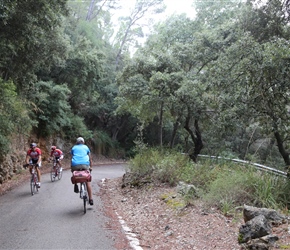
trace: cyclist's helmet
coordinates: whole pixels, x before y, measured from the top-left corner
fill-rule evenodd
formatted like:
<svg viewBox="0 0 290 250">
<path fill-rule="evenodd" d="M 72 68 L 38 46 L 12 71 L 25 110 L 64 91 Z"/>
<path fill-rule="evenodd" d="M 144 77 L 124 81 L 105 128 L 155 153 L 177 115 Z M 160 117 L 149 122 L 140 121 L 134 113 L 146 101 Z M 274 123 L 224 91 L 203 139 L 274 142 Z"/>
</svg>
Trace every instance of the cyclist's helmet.
<svg viewBox="0 0 290 250">
<path fill-rule="evenodd" d="M 78 137 L 77 140 L 77 144 L 84 143 L 84 138 L 80 137 Z"/>
<path fill-rule="evenodd" d="M 35 143 L 31 143 L 30 146 L 30 148 L 34 148 L 38 145 Z"/>
<path fill-rule="evenodd" d="M 51 146 L 51 150 L 54 150 L 52 151 L 56 150 L 56 146 Z"/>
</svg>

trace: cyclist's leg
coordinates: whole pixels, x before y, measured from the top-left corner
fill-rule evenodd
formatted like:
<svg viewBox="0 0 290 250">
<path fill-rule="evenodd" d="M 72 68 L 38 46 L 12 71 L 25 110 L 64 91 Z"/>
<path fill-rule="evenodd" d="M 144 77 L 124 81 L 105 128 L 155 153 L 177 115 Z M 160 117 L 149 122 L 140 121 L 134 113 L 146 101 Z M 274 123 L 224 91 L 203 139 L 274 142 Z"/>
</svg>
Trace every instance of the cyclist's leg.
<svg viewBox="0 0 290 250">
<path fill-rule="evenodd" d="M 93 201 L 92 190 L 91 182 L 86 182 L 87 189 L 89 198 L 89 204 L 92 205 L 93 205 Z"/>
<path fill-rule="evenodd" d="M 29 171 L 31 175 L 32 173 L 32 167 L 33 166 L 29 165 Z"/>
<path fill-rule="evenodd" d="M 29 161 L 29 171 L 31 175 L 32 173 L 32 168 L 31 164 L 33 164 L 33 160 L 31 158 Z"/>
<path fill-rule="evenodd" d="M 37 174 L 38 180 L 38 182 L 41 182 L 41 173 L 39 167 L 36 167 Z"/>
<path fill-rule="evenodd" d="M 54 158 L 53 161 L 53 169 L 55 170 L 57 163 L 56 158 Z"/>
<path fill-rule="evenodd" d="M 41 182 L 41 173 L 39 167 L 36 167 L 37 174 L 38 180 L 38 182 Z"/>
<path fill-rule="evenodd" d="M 73 173 L 75 171 L 80 170 L 82 165 L 77 165 L 75 166 L 71 166 L 71 172 Z M 79 189 L 78 184 L 75 183 L 74 186 L 74 191 L 75 193 L 79 193 Z"/>
<path fill-rule="evenodd" d="M 89 199 L 90 200 L 92 200 L 92 190 L 91 183 L 89 182 L 87 182 L 87 188 Z"/>
<path fill-rule="evenodd" d="M 41 167 L 41 162 L 40 162 L 38 167 L 35 167 L 37 173 L 38 183 L 39 188 L 40 187 L 41 177 L 41 173 L 39 168 Z M 34 163 L 35 164 L 36 164 L 38 160 L 36 160 L 32 162 Z"/>
<path fill-rule="evenodd" d="M 75 166 L 71 166 L 71 172 L 73 172 L 77 170 L 82 170 L 86 169 L 89 170 L 89 165 L 77 165 Z M 93 205 L 92 192 L 91 185 L 88 181 L 87 184 L 87 189 L 89 197 L 89 202 L 92 206 Z M 75 183 L 75 185 L 74 192 L 78 191 L 78 186 L 77 188 Z"/>
<path fill-rule="evenodd" d="M 57 165 L 60 166 L 60 161 L 59 157 L 55 157 L 55 161 L 56 165 L 55 163 L 56 167 Z"/>
<path fill-rule="evenodd" d="M 61 162 L 62 158 L 63 157 L 59 157 L 58 162 L 58 163 L 61 169 L 62 165 Z"/>
</svg>

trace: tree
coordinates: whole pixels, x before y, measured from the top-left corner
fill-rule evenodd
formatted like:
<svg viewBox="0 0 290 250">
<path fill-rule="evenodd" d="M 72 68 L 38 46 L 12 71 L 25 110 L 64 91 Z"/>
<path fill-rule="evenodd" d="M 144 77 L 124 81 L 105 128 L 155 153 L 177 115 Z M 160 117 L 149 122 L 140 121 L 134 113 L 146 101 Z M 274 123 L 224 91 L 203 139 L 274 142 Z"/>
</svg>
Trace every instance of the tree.
<svg viewBox="0 0 290 250">
<path fill-rule="evenodd" d="M 116 67 L 119 64 L 122 53 L 126 52 L 127 54 L 129 51 L 129 47 L 136 42 L 136 38 L 143 37 L 143 31 L 141 25 L 138 23 L 143 19 L 147 13 L 148 15 L 152 10 L 153 14 L 157 14 L 163 12 L 165 7 L 163 4 L 163 0 L 150 0 L 146 1 L 140 0 L 136 0 L 135 5 L 130 14 L 130 16 L 126 17 L 121 17 L 120 20 L 121 23 L 114 45 L 118 50 L 116 58 Z"/>
<path fill-rule="evenodd" d="M 53 63 L 60 62 L 64 58 L 66 49 L 65 44 L 66 37 L 64 36 L 60 28 L 62 21 L 62 17 L 68 14 L 66 6 L 66 0 L 61 0 L 56 2 L 41 0 L 26 1 L 4 0 L 0 5 L 0 13 L 4 13 L 0 17 L 0 52 L 1 56 L 0 63 L 0 77 L 4 80 L 12 79 L 18 88 L 25 92 L 35 80 L 35 74 L 41 67 L 45 67 L 49 68 Z"/>
<path fill-rule="evenodd" d="M 10 138 L 14 133 L 21 134 L 21 135 L 27 133 L 34 124 L 33 121 L 30 120 L 29 115 L 26 109 L 26 105 L 25 101 L 20 99 L 17 95 L 16 91 L 16 87 L 12 81 L 5 81 L 0 78 L 0 93 L 1 97 L 0 102 L 0 149 L 1 147 L 0 154 L 0 159 L 10 150 Z"/>
<path fill-rule="evenodd" d="M 289 89 L 285 83 L 288 81 L 289 57 L 288 41 L 289 37 L 289 32 L 286 23 L 288 22 L 283 7 L 279 1 L 272 1 L 259 9 L 251 5 L 245 5 L 243 6 L 239 21 L 232 24 L 236 26 L 230 31 L 223 30 L 227 42 L 227 46 L 220 49 L 220 54 L 216 61 L 210 66 L 210 70 L 205 75 L 208 81 L 212 81 L 214 89 L 218 93 L 219 106 L 217 106 L 220 116 L 215 119 L 228 117 L 226 124 L 232 124 L 236 129 L 249 126 L 254 123 L 258 124 L 264 137 L 268 136 L 272 133 L 276 140 L 280 154 L 283 158 L 286 165 L 289 165 L 289 153 L 287 150 L 289 125 L 287 121 L 288 116 L 287 111 L 289 104 Z M 251 20 L 249 25 L 248 18 Z M 219 28 L 227 26 L 224 25 Z"/>
<path fill-rule="evenodd" d="M 52 135 L 61 135 L 65 134 L 64 128 L 70 125 L 70 119 L 71 111 L 70 106 L 68 102 L 70 91 L 66 85 L 57 85 L 52 82 L 46 82 L 40 81 L 35 84 L 35 90 L 31 93 L 31 97 L 37 107 L 34 111 L 34 116 L 38 122 L 37 129 L 37 133 L 39 137 L 46 137 Z"/>
<path fill-rule="evenodd" d="M 193 140 L 195 149 L 191 159 L 195 160 L 203 145 L 198 124 L 199 122 L 201 109 L 205 109 L 200 103 L 199 92 L 197 86 L 198 78 L 197 76 L 203 64 L 200 60 L 200 58 L 194 57 L 195 52 L 195 47 L 191 45 L 193 39 L 192 32 L 192 22 L 183 15 L 179 17 L 171 17 L 165 25 L 159 25 L 157 33 L 150 38 L 143 49 L 137 52 L 135 59 L 131 66 L 124 69 L 120 82 L 120 94 L 117 99 L 120 105 L 119 109 L 125 109 L 144 121 L 151 121 L 156 115 L 158 109 L 160 145 L 162 144 L 164 121 L 168 122 L 173 120 L 175 128 L 172 133 L 170 145 L 172 148 L 176 135 L 178 124 L 182 122 Z M 173 29 L 179 32 L 178 34 L 170 36 L 170 34 L 174 34 Z M 195 128 L 191 129 L 193 123 Z"/>
<path fill-rule="evenodd" d="M 256 111 L 259 116 L 260 123 L 263 124 L 264 131 L 268 133 L 272 132 L 274 134 L 277 144 L 278 149 L 285 162 L 286 166 L 290 166 L 289 149 L 289 144 L 290 140 L 289 135 L 290 130 L 289 115 L 290 96 L 289 81 L 290 52 L 288 40 L 275 38 L 275 41 L 271 41 L 263 45 L 261 52 L 261 60 L 257 63 L 260 69 L 255 72 L 252 72 L 249 84 L 251 88 L 252 103 L 251 108 Z"/>
</svg>

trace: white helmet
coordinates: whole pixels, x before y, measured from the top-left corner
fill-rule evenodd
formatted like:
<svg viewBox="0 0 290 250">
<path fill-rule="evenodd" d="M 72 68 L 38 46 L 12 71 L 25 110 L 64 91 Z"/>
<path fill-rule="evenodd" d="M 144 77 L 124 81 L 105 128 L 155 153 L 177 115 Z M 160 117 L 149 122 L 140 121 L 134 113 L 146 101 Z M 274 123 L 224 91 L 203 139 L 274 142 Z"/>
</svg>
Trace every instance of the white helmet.
<svg viewBox="0 0 290 250">
<path fill-rule="evenodd" d="M 84 143 L 84 138 L 82 137 L 78 137 L 77 139 L 77 143 L 80 144 L 80 143 Z"/>
</svg>

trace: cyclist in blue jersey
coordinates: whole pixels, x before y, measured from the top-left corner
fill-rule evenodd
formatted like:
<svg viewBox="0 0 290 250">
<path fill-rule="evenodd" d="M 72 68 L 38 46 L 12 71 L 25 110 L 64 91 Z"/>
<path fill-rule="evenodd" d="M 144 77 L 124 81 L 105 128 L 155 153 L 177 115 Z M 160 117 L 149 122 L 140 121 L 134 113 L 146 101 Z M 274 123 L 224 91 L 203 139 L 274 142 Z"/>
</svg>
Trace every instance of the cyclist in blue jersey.
<svg viewBox="0 0 290 250">
<path fill-rule="evenodd" d="M 72 172 L 76 170 L 92 170 L 92 160 L 89 147 L 83 143 L 86 143 L 82 137 L 78 137 L 75 145 L 72 147 L 71 152 L 72 159 L 71 160 L 71 170 Z M 89 198 L 89 204 L 93 206 L 92 192 L 91 183 L 87 181 L 87 187 Z M 79 192 L 77 183 L 76 185 L 75 183 L 74 190 L 77 194 Z"/>
</svg>

